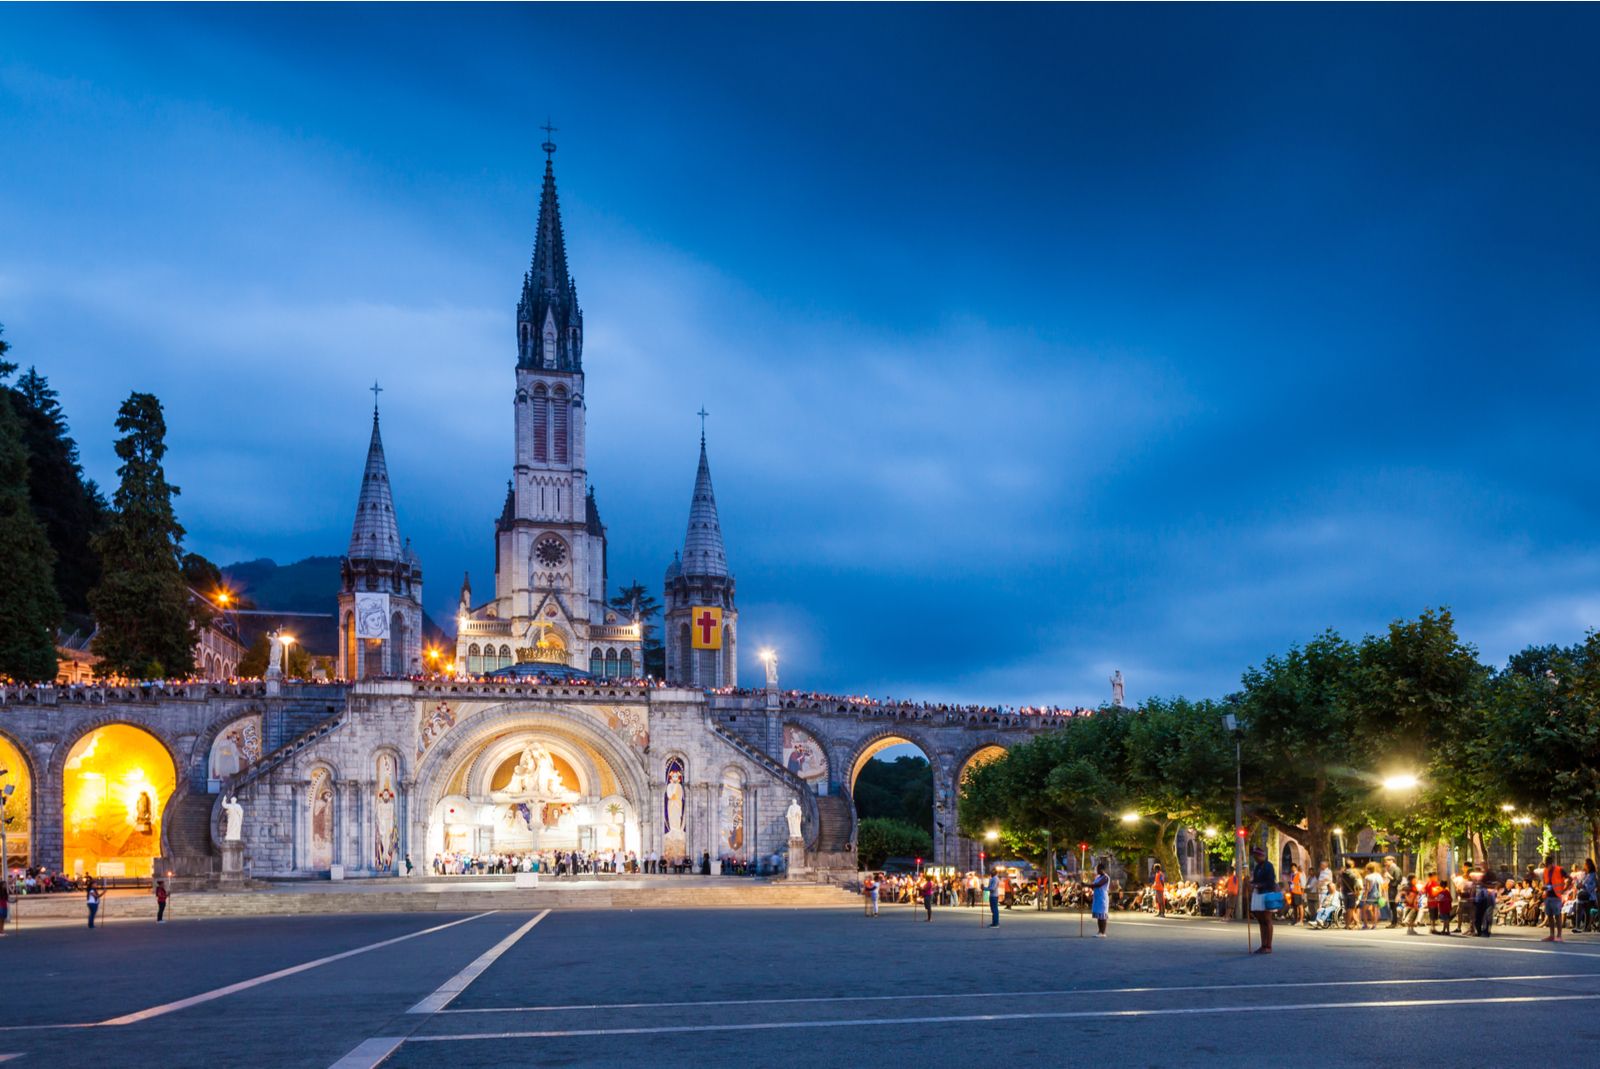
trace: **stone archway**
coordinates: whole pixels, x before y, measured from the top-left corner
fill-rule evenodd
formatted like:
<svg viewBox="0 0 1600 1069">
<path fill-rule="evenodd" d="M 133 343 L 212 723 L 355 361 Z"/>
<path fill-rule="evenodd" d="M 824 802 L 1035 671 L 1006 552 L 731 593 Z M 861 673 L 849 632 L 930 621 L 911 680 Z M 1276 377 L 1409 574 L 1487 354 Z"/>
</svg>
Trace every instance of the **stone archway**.
<svg viewBox="0 0 1600 1069">
<path fill-rule="evenodd" d="M 8 736 L 0 733 L 0 793 L 10 787 L 10 795 L 0 794 L 0 819 L 4 819 L 5 837 L 4 869 L 25 868 L 31 863 L 33 855 L 32 831 L 34 779 L 31 762 L 25 750 Z"/>
<path fill-rule="evenodd" d="M 1007 747 L 988 741 L 971 746 L 955 766 L 948 810 L 951 835 L 949 860 L 965 871 L 980 871 L 983 867 L 983 854 L 987 852 L 986 845 L 958 834 L 960 794 L 961 788 L 971 771 L 1004 755 Z"/>
<path fill-rule="evenodd" d="M 437 812 L 446 798 L 458 799 L 448 841 L 469 853 L 520 853 L 530 849 L 596 850 L 615 834 L 617 797 L 625 801 L 630 819 L 621 834 L 626 849 L 643 852 L 652 842 L 644 815 L 650 812 L 648 783 L 642 761 L 625 744 L 584 712 L 499 704 L 465 715 L 421 760 L 416 778 L 413 841 L 424 844 L 424 857 L 430 859 L 445 848 L 447 836 Z M 505 784 L 496 785 L 496 777 L 535 744 L 560 761 L 562 786 L 572 797 L 523 807 L 494 799 Z"/>
<path fill-rule="evenodd" d="M 167 743 L 145 727 L 129 723 L 113 722 L 89 728 L 71 745 L 61 766 L 63 867 L 68 872 L 110 876 L 151 876 L 153 859 L 160 855 L 163 812 L 177 789 L 177 767 Z"/>
</svg>

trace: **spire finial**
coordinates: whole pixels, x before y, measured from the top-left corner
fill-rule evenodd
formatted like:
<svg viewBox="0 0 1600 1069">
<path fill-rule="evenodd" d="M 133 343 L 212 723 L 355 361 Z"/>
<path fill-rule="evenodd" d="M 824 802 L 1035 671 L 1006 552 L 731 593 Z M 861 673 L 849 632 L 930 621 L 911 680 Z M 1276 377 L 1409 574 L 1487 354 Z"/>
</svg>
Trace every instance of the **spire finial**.
<svg viewBox="0 0 1600 1069">
<path fill-rule="evenodd" d="M 701 418 L 702 424 L 702 444 L 705 444 L 705 420 L 709 414 L 702 405 L 702 409 L 696 414 Z"/>
<path fill-rule="evenodd" d="M 547 136 L 541 147 L 547 156 L 547 162 L 549 162 L 551 156 L 557 147 L 550 138 L 557 129 L 551 123 L 547 116 L 547 121 L 542 128 L 546 132 Z"/>
<path fill-rule="evenodd" d="M 368 388 L 374 393 L 374 418 L 376 419 L 378 415 L 378 396 L 382 389 L 378 384 L 376 378 L 373 387 Z"/>
</svg>

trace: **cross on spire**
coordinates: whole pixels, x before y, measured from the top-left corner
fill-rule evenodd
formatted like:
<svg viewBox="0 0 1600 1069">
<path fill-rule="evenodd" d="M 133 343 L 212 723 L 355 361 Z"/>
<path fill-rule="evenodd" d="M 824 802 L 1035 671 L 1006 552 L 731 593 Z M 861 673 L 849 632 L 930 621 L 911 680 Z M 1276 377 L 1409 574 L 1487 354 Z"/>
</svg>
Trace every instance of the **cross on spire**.
<svg viewBox="0 0 1600 1069">
<path fill-rule="evenodd" d="M 702 405 L 702 409 L 696 414 L 702 419 L 702 442 L 704 445 L 705 437 L 705 420 L 709 414 Z"/>
<path fill-rule="evenodd" d="M 541 146 L 542 150 L 546 152 L 547 156 L 547 161 L 556 149 L 556 146 L 551 139 L 551 135 L 558 130 L 551 123 L 547 116 L 547 121 L 542 128 L 546 133 L 546 139 Z"/>
<path fill-rule="evenodd" d="M 378 412 L 378 396 L 382 389 L 378 384 L 376 378 L 374 384 L 370 389 L 374 394 L 374 414 L 376 419 Z"/>
</svg>

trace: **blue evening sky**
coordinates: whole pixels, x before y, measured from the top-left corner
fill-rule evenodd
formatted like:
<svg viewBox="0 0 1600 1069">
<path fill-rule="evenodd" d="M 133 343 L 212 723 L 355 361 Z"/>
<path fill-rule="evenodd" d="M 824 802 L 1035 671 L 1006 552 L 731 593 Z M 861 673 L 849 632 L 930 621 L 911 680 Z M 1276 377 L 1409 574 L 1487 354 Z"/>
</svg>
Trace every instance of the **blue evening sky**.
<svg viewBox="0 0 1600 1069">
<path fill-rule="evenodd" d="M 0 12 L 0 319 L 22 365 L 36 364 L 59 390 L 91 475 L 110 486 L 114 411 L 132 389 L 163 398 L 188 545 L 219 562 L 343 553 L 354 513 L 376 377 L 401 528 L 420 548 L 432 615 L 449 618 L 464 569 L 480 594 L 491 587 L 492 531 L 510 468 L 515 302 L 532 247 L 546 115 L 559 127 L 556 161 L 570 260 L 585 313 L 590 476 L 611 535 L 611 580 L 659 582 L 684 532 L 704 404 L 718 500 L 739 592 L 744 675 L 763 644 L 779 650 L 784 684 L 849 693 L 1022 703 L 1100 703 L 1119 667 L 1130 694 L 1226 694 L 1247 665 L 1331 626 L 1353 637 L 1444 604 L 1488 660 L 1535 642 L 1572 642 L 1600 621 L 1597 313 L 1600 309 L 1600 16 L 1592 6 L 553 6 L 5 7 Z"/>
</svg>

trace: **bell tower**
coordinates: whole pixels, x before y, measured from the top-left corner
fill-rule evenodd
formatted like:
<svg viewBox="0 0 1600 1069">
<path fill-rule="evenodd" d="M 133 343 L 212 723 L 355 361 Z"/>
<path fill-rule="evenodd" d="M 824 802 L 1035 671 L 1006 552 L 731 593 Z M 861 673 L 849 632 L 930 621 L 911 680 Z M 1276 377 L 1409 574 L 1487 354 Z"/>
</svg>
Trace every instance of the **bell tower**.
<svg viewBox="0 0 1600 1069">
<path fill-rule="evenodd" d="M 553 164 L 555 127 L 546 125 L 546 159 L 532 262 L 525 275 L 516 313 L 517 356 L 513 397 L 514 449 L 512 476 L 501 513 L 495 524 L 496 566 L 493 600 L 464 609 L 458 634 L 458 665 L 469 674 L 511 667 L 515 663 L 537 663 L 589 670 L 598 649 L 601 664 L 617 664 L 619 649 L 629 647 L 629 664 L 640 664 L 640 642 L 606 605 L 606 535 L 587 480 L 583 355 L 583 316 L 568 266 Z"/>
</svg>

